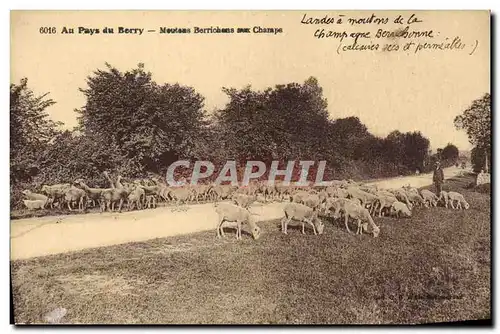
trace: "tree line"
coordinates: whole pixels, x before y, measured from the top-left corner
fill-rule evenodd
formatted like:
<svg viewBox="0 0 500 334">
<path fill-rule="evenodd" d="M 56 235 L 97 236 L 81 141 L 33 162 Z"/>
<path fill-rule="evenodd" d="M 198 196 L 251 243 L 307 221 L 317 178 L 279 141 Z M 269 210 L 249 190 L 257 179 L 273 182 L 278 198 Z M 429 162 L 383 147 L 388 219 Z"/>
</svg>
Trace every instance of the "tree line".
<svg viewBox="0 0 500 334">
<path fill-rule="evenodd" d="M 11 115 L 10 124 L 10 162 L 11 188 L 68 182 L 81 178 L 86 179 L 90 186 L 102 186 L 106 184 L 102 174 L 104 170 L 130 178 L 141 178 L 156 175 L 164 175 L 169 165 L 176 160 L 209 160 L 217 167 L 222 167 L 227 160 L 235 160 L 241 168 L 249 160 L 263 161 L 270 165 L 273 160 L 281 161 L 283 169 L 290 160 L 327 161 L 325 179 L 362 179 L 384 177 L 430 171 L 434 159 L 443 159 L 452 163 L 458 158 L 458 149 L 451 143 L 438 154 L 431 154 L 429 140 L 420 132 L 402 132 L 395 130 L 385 137 L 374 136 L 357 117 L 332 119 L 328 111 L 328 103 L 317 80 L 312 76 L 302 83 L 288 83 L 256 91 L 250 85 L 241 89 L 222 87 L 229 100 L 226 105 L 212 112 L 205 111 L 204 97 L 193 88 L 177 83 L 157 84 L 142 63 L 124 73 L 106 62 L 106 68 L 96 70 L 86 78 L 86 87 L 79 90 L 86 98 L 85 105 L 75 111 L 78 116 L 78 126 L 71 130 L 63 130 L 60 123 L 51 120 L 45 110 L 56 103 L 45 94 L 37 97 L 29 87 L 26 79 L 10 86 Z"/>
</svg>

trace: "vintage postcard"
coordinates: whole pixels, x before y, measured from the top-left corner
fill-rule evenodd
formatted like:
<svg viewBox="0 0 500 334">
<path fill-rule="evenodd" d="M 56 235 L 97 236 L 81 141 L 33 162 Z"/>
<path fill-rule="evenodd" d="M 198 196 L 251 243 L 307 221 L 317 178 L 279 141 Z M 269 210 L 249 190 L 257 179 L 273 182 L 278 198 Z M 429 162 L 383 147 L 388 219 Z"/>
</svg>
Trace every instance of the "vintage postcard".
<svg viewBox="0 0 500 334">
<path fill-rule="evenodd" d="M 10 145 L 10 257 L 12 302 L 15 324 L 411 324 L 465 322 L 491 326 L 491 78 L 490 10 L 468 11 L 341 11 L 337 10 L 213 11 L 11 11 Z"/>
</svg>

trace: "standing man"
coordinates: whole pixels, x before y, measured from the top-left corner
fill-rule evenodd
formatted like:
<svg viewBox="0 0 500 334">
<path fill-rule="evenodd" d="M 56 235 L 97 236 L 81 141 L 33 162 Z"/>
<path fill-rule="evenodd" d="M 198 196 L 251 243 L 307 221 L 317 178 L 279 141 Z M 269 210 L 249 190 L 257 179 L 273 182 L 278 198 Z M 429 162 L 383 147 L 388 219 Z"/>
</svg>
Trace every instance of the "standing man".
<svg viewBox="0 0 500 334">
<path fill-rule="evenodd" d="M 442 185 L 444 182 L 444 174 L 439 161 L 436 161 L 433 176 L 433 181 L 435 185 L 436 189 L 436 193 L 438 197 L 439 196 L 441 195 Z"/>
</svg>

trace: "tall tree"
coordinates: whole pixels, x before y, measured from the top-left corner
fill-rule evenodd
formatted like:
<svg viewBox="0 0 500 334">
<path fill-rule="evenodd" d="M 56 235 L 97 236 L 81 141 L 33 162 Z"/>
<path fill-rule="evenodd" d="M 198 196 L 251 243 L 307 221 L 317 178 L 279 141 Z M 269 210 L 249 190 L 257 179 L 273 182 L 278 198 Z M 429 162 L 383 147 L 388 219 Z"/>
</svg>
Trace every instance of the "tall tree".
<svg viewBox="0 0 500 334">
<path fill-rule="evenodd" d="M 465 130 L 469 138 L 470 143 L 479 149 L 484 150 L 485 163 L 484 165 L 487 172 L 489 169 L 488 157 L 491 153 L 491 97 L 489 93 L 485 93 L 481 98 L 474 100 L 470 106 L 460 115 L 457 116 L 454 120 L 455 127 L 460 130 Z"/>
<path fill-rule="evenodd" d="M 442 158 L 449 161 L 450 163 L 454 163 L 458 160 L 459 154 L 459 150 L 456 146 L 451 143 L 448 143 L 443 149 L 441 153 L 442 154 Z"/>
<path fill-rule="evenodd" d="M 54 100 L 47 98 L 48 93 L 38 96 L 27 86 L 27 79 L 23 78 L 19 85 L 13 84 L 10 85 L 10 156 L 11 182 L 30 179 L 33 173 L 31 171 L 40 168 L 37 164 L 38 158 L 45 147 L 59 132 L 58 126 L 63 123 L 51 121 L 45 110 L 56 103 Z"/>
<path fill-rule="evenodd" d="M 191 87 L 174 84 L 157 85 L 152 79 L 152 74 L 145 71 L 143 64 L 139 64 L 137 68 L 123 72 L 106 63 L 107 70 L 98 70 L 87 78 L 88 89 L 81 89 L 87 100 L 85 106 L 78 110 L 79 115 L 80 130 L 86 134 L 97 134 L 107 143 L 111 143 L 120 149 L 120 154 L 139 161 L 143 169 L 157 172 L 164 169 L 172 162 L 180 158 L 186 158 L 191 156 L 197 140 L 205 125 L 203 105 L 204 98 Z"/>
</svg>

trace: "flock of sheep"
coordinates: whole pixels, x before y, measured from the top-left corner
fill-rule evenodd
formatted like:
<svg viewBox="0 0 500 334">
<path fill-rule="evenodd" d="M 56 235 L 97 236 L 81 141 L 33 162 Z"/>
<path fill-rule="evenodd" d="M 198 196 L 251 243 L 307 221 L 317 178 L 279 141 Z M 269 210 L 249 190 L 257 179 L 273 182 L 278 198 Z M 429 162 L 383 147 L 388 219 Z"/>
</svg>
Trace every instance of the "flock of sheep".
<svg viewBox="0 0 500 334">
<path fill-rule="evenodd" d="M 254 239 L 259 239 L 262 230 L 257 226 L 249 209 L 254 202 L 266 203 L 274 201 L 289 202 L 284 207 L 284 216 L 281 222 L 281 231 L 286 234 L 288 225 L 292 220 L 300 222 L 304 234 L 306 224 L 310 226 L 315 234 L 323 234 L 324 224 L 319 217 L 332 217 L 336 219 L 343 217 L 347 231 L 352 234 L 347 223 L 351 219 L 357 222 L 356 234 L 360 234 L 364 231 L 370 233 L 376 238 L 381 230 L 374 222 L 373 217 L 387 215 L 411 217 L 413 207 L 434 207 L 441 203 L 447 208 L 460 209 L 468 209 L 469 205 L 461 193 L 442 191 L 439 196 L 428 190 L 421 190 L 408 186 L 395 189 L 379 189 L 374 185 L 362 185 L 351 180 L 335 181 L 329 186 L 302 187 L 286 185 L 277 180 L 273 185 L 257 181 L 243 187 L 228 185 L 206 184 L 189 185 L 181 187 L 170 187 L 158 178 L 147 180 L 136 180 L 130 183 L 125 183 L 119 175 L 114 183 L 105 171 L 104 175 L 110 184 L 110 188 L 91 188 L 81 179 L 77 179 L 71 184 L 42 185 L 40 192 L 22 191 L 26 198 L 23 203 L 30 210 L 60 207 L 67 207 L 71 212 L 77 205 L 80 212 L 89 207 L 99 207 L 101 211 L 121 211 L 125 206 L 128 210 L 152 208 L 156 207 L 158 201 L 170 202 L 176 205 L 205 201 L 213 201 L 219 218 L 217 226 L 217 237 L 224 237 L 223 225 L 236 224 L 236 238 L 241 239 L 241 225 L 248 225 Z"/>
<path fill-rule="evenodd" d="M 364 231 L 372 233 L 374 237 L 378 237 L 381 229 L 374 223 L 373 216 L 377 215 L 381 217 L 387 215 L 411 217 L 413 208 L 417 206 L 429 208 L 435 207 L 441 202 L 447 209 L 449 205 L 452 209 L 469 209 L 469 205 L 461 193 L 441 191 L 439 197 L 431 191 L 425 189 L 420 191 L 416 188 L 408 186 L 395 189 L 389 189 L 383 190 L 373 185 L 363 185 L 347 181 L 336 181 L 336 185 L 306 190 L 298 188 L 289 188 L 287 193 L 276 192 L 281 201 L 287 197 L 291 201 L 284 206 L 284 216 L 281 221 L 281 231 L 287 235 L 287 226 L 293 220 L 300 222 L 302 226 L 302 231 L 304 235 L 306 224 L 310 225 L 315 235 L 323 233 L 324 224 L 319 217 L 332 217 L 336 219 L 343 217 L 347 231 L 352 233 L 347 222 L 351 219 L 357 222 L 356 234 L 360 234 Z M 241 226 L 248 223 L 253 239 L 258 239 L 260 235 L 260 229 L 252 220 L 249 206 L 259 198 L 259 185 L 252 189 L 246 191 L 251 194 L 245 194 L 238 191 L 231 197 L 233 203 L 224 203 L 217 206 L 216 211 L 219 216 L 217 228 L 217 237 L 224 236 L 223 229 L 224 223 L 236 223 L 236 238 L 241 240 Z"/>
</svg>

